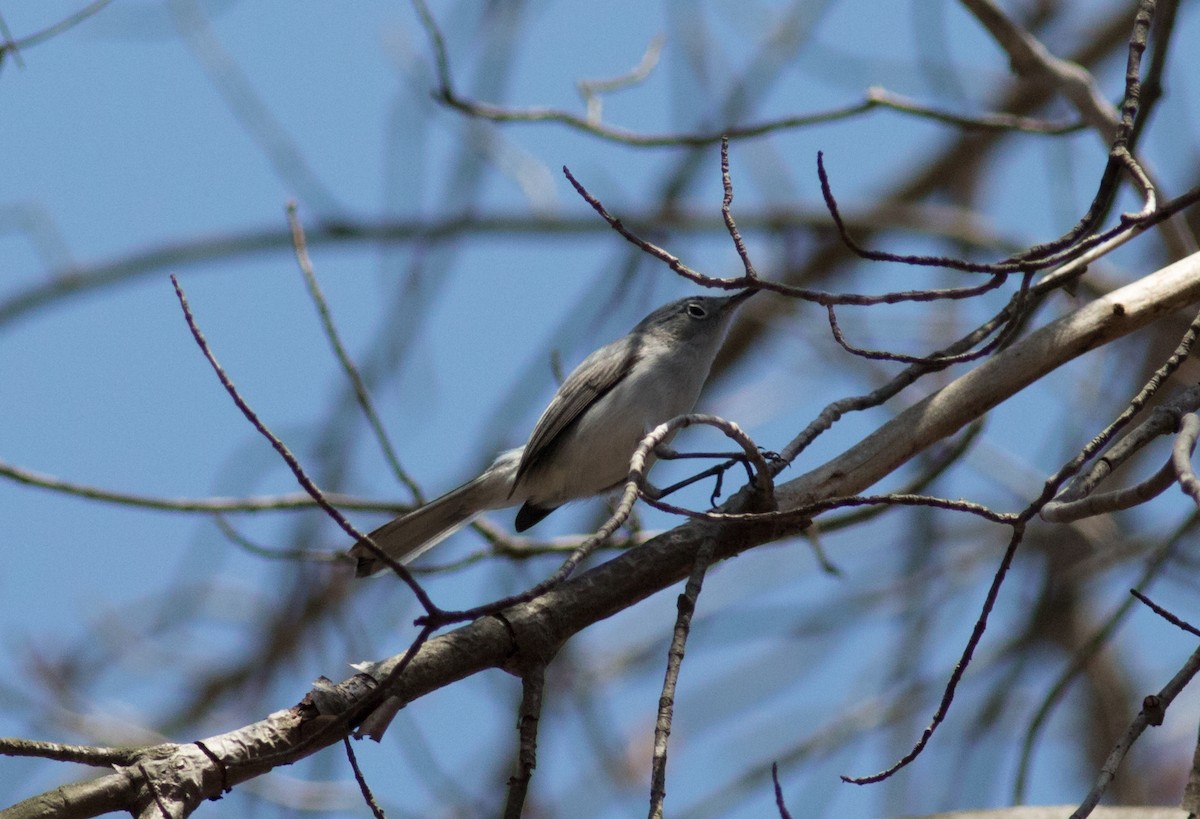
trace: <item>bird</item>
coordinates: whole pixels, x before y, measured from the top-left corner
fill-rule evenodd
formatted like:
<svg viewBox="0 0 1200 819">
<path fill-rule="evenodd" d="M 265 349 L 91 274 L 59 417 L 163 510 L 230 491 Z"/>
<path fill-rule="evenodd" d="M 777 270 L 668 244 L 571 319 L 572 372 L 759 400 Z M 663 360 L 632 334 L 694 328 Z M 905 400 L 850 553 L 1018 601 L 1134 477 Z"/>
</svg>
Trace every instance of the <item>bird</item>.
<svg viewBox="0 0 1200 819">
<path fill-rule="evenodd" d="M 521 505 L 515 517 L 515 531 L 524 532 L 567 502 L 594 496 L 616 488 L 626 480 L 634 450 L 646 434 L 662 423 L 693 410 L 738 306 L 758 291 L 746 288 L 731 296 L 693 296 L 673 301 L 651 312 L 627 334 L 592 352 L 562 382 L 523 446 L 503 452 L 479 476 L 369 532 L 368 538 L 391 558 L 407 564 L 455 532 L 481 512 Z M 367 577 L 386 568 L 363 539 L 348 551 L 357 560 L 356 577 Z"/>
</svg>

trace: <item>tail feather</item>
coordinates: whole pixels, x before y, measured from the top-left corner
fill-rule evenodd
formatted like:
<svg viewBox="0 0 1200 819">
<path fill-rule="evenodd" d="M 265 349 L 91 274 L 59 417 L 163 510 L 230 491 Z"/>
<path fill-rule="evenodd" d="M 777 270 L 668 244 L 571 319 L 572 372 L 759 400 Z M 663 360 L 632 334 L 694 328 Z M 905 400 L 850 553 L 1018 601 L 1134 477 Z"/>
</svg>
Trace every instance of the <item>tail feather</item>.
<svg viewBox="0 0 1200 819">
<path fill-rule="evenodd" d="M 468 523 L 480 512 L 508 504 L 509 477 L 495 470 L 489 470 L 473 480 L 404 515 L 389 522 L 369 533 L 370 539 L 389 556 L 402 563 L 408 563 Z M 364 541 L 358 541 L 348 553 L 358 559 L 356 574 L 359 578 L 368 576 L 384 569 L 386 565 L 377 558 Z"/>
</svg>

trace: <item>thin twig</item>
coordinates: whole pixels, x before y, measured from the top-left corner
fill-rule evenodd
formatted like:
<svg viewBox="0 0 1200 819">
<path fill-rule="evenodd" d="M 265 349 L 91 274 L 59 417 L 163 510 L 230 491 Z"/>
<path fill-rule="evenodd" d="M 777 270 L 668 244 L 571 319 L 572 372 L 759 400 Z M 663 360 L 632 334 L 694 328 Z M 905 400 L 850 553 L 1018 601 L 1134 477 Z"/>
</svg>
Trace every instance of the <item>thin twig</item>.
<svg viewBox="0 0 1200 819">
<path fill-rule="evenodd" d="M 357 758 L 352 746 L 350 736 L 343 736 L 343 744 L 346 755 L 352 769 L 354 776 L 364 800 L 370 809 L 375 819 L 385 819 L 385 814 L 375 798 L 364 776 L 358 763 Z"/>
<path fill-rule="evenodd" d="M 289 202 L 286 211 L 296 257 L 310 296 L 314 302 L 325 334 L 336 357 L 350 382 L 357 400 L 394 475 L 411 493 L 416 504 L 423 504 L 424 497 L 418 485 L 404 469 L 375 408 L 363 379 L 341 340 L 326 300 L 319 286 L 308 252 L 304 229 L 298 217 L 295 202 Z"/>
<path fill-rule="evenodd" d="M 707 276 L 686 265 L 677 257 L 655 244 L 643 239 L 625 226 L 620 219 L 610 214 L 601 202 L 594 196 L 575 178 L 567 167 L 563 166 L 562 171 L 577 193 L 618 233 L 629 242 L 645 253 L 665 263 L 671 270 L 695 283 L 708 287 L 718 287 L 724 289 L 741 289 L 755 282 L 747 276 L 736 279 L 720 279 Z"/>
<path fill-rule="evenodd" d="M 781 819 L 791 819 L 791 815 L 786 806 L 784 799 L 783 791 L 778 776 L 778 763 L 773 761 L 771 769 L 771 773 L 774 789 L 775 803 Z"/>
<path fill-rule="evenodd" d="M 962 269 L 970 268 L 975 272 L 991 272 L 994 278 L 985 284 L 959 288 L 934 288 L 873 294 L 847 293 L 833 293 L 790 285 L 759 278 L 751 264 L 749 274 L 731 279 L 709 276 L 685 264 L 681 259 L 658 245 L 643 238 L 621 219 L 611 214 L 596 195 L 592 195 L 565 165 L 562 172 L 578 194 L 615 231 L 638 249 L 667 265 L 673 272 L 703 287 L 727 289 L 755 288 L 824 305 L 870 306 L 915 301 L 921 302 L 969 298 L 996 289 L 1010 273 L 1039 269 L 1038 265 L 1011 262 L 991 264 L 961 262 L 947 257 L 927 257 L 909 256 L 857 249 L 861 255 L 894 261 L 918 264 L 956 266 Z M 857 248 L 846 229 L 846 223 L 827 188 L 827 201 L 836 224 L 840 226 L 844 240 L 853 249 Z M 726 229 L 737 242 L 741 237 L 736 225 L 730 230 L 731 216 L 726 221 Z M 819 172 L 823 173 L 822 158 L 818 154 Z M 1048 260 L 1042 266 L 1051 265 L 1054 260 Z M 739 256 L 746 251 L 738 246 Z M 1059 281 L 1056 286 L 1062 286 L 1066 281 Z M 1128 232 L 1131 228 L 1116 228 Z M 749 260 L 743 256 L 743 264 Z"/>
<path fill-rule="evenodd" d="M 1146 595 L 1136 589 L 1130 589 L 1130 594 L 1137 598 L 1141 602 L 1151 609 L 1155 613 L 1173 625 L 1194 636 L 1200 637 L 1200 630 L 1196 627 L 1150 600 Z"/>
<path fill-rule="evenodd" d="M 93 2 L 49 27 L 21 38 L 14 39 L 6 33 L 6 42 L 0 44 L 0 62 L 6 51 L 11 50 L 18 61 L 20 61 L 19 51 L 42 43 L 82 22 L 107 6 L 113 0 L 95 0 Z"/>
<path fill-rule="evenodd" d="M 1006 312 L 1006 322 L 995 324 L 991 329 L 992 333 L 999 329 L 1000 334 L 985 346 L 976 350 L 954 354 L 935 353 L 923 356 L 916 356 L 886 351 L 860 348 L 849 343 L 841 330 L 833 303 L 826 303 L 827 317 L 833 338 L 838 345 L 853 355 L 870 360 L 880 360 L 942 368 L 955 364 L 970 362 L 983 357 L 1002 345 L 1009 335 L 1008 330 L 1016 325 L 1024 312 L 1018 307 Z M 986 283 L 972 287 L 906 291 L 913 301 L 957 300 L 977 297 L 998 288 L 1006 282 L 1008 274 L 997 274 Z M 1021 295 L 1026 295 L 1028 291 L 1027 284 L 1022 288 Z M 1026 274 L 1023 281 L 1028 282 L 1031 274 Z"/>
<path fill-rule="evenodd" d="M 1148 418 L 1114 444 L 1085 471 L 1081 471 L 1045 509 L 1050 509 L 1054 502 L 1070 502 L 1089 495 L 1120 466 L 1144 448 L 1157 437 L 1178 431 L 1182 414 L 1200 409 L 1200 385 L 1193 385 L 1153 409 Z"/>
<path fill-rule="evenodd" d="M 1043 520 L 1053 523 L 1069 523 L 1098 515 L 1108 514 L 1130 508 L 1155 498 L 1176 482 L 1176 471 L 1170 458 L 1152 475 L 1135 485 L 1089 496 L 1071 502 L 1051 501 L 1039 512 Z"/>
<path fill-rule="evenodd" d="M 282 549 L 265 547 L 252 541 L 244 536 L 231 525 L 222 514 L 217 513 L 212 516 L 214 522 L 229 541 L 256 557 L 278 560 L 299 561 L 321 563 L 343 563 L 347 565 L 354 565 L 356 561 L 343 551 L 331 552 L 327 550 L 307 549 Z"/>
<path fill-rule="evenodd" d="M 408 570 L 387 555 L 368 538 L 357 530 L 328 500 L 303 469 L 298 460 L 281 440 L 270 431 L 240 394 L 215 357 L 192 315 L 187 299 L 176 277 L 172 275 L 171 280 L 189 328 L 194 339 L 225 389 L 244 416 L 268 441 L 288 466 L 299 483 L 312 498 L 335 522 L 345 532 L 357 541 L 367 544 L 375 556 L 391 568 L 410 588 L 428 615 L 440 611 Z"/>
<path fill-rule="evenodd" d="M 683 591 L 677 598 L 677 615 L 673 635 L 668 652 L 666 670 L 659 700 L 654 735 L 650 792 L 649 819 L 662 819 L 664 802 L 666 794 L 666 773 L 668 741 L 672 726 L 676 691 L 692 620 L 705 576 L 711 562 L 715 545 L 715 538 L 707 537 L 699 545 L 690 575 Z"/>
<path fill-rule="evenodd" d="M 700 512 L 672 505 L 652 497 L 643 496 L 647 503 L 663 511 L 698 520 L 720 523 L 730 522 L 757 523 L 773 522 L 782 523 L 814 517 L 828 510 L 851 507 L 882 506 L 929 507 L 962 512 L 974 515 L 990 522 L 1010 525 L 1016 522 L 1019 516 L 1015 513 L 998 512 L 984 505 L 961 499 L 953 499 L 924 495 L 908 495 L 896 493 L 874 496 L 838 496 L 785 510 L 754 512 Z"/>
<path fill-rule="evenodd" d="M 1141 709 L 1125 733 L 1118 741 L 1102 767 L 1096 783 L 1069 819 L 1085 819 L 1097 804 L 1116 774 L 1126 754 L 1148 725 L 1161 723 L 1163 713 L 1175 698 L 1200 670 L 1200 649 L 1197 649 L 1174 676 L 1157 695 L 1148 696 Z"/>
<path fill-rule="evenodd" d="M 1011 566 L 1023 537 L 1026 525 L 1051 500 L 1061 487 L 1125 428 L 1187 358 L 1200 328 L 1200 315 L 1197 315 L 1172 354 L 1155 372 L 1119 415 L 1072 458 L 1044 482 L 1041 493 L 1017 515 L 1013 527 L 1013 533 L 988 591 L 979 617 L 956 666 L 949 679 L 942 699 L 931 721 L 911 750 L 890 767 L 872 776 L 854 778 L 842 777 L 845 781 L 861 784 L 883 781 L 907 765 L 921 753 L 939 724 L 945 719 L 955 691 L 983 635 L 1003 582 Z"/>
<path fill-rule="evenodd" d="M 742 261 L 746 280 L 756 280 L 758 276 L 750 259 L 742 237 L 732 216 L 731 207 L 733 199 L 733 188 L 729 160 L 729 138 L 723 138 L 721 142 L 721 171 L 723 190 L 722 217 L 739 257 Z"/>
<path fill-rule="evenodd" d="M 1055 707 L 1062 702 L 1068 688 L 1109 640 L 1133 609 L 1135 599 L 1131 596 L 1124 599 L 1073 655 L 1048 690 L 1025 730 L 1017 773 L 1013 783 L 1012 802 L 1017 805 L 1024 802 L 1033 760 L 1033 751 L 1039 735 L 1048 722 Z M 1163 545 L 1147 560 L 1143 572 L 1135 584 L 1137 588 L 1146 588 L 1174 556 L 1180 543 L 1200 522 L 1200 515 L 1193 514 L 1167 538 Z"/>
<path fill-rule="evenodd" d="M 921 473 L 896 491 L 896 495 L 922 495 L 925 488 L 942 475 L 968 451 L 984 427 L 983 419 L 978 419 L 967 427 L 961 435 L 949 442 L 933 448 L 923 465 Z M 819 523 L 820 532 L 825 533 L 847 528 L 867 521 L 885 512 L 896 504 L 880 504 L 873 506 L 866 506 L 844 515 L 822 519 Z"/>
<path fill-rule="evenodd" d="M 873 775 L 858 777 L 841 776 L 842 781 L 862 785 L 875 783 L 889 778 L 920 755 L 939 726 L 947 716 L 958 686 L 964 676 L 985 631 L 1001 587 L 1024 535 L 1025 523 L 1021 521 L 1012 526 L 1011 537 L 990 585 L 979 615 L 963 650 L 945 686 L 941 700 L 930 721 L 912 748 L 889 767 Z"/>
</svg>

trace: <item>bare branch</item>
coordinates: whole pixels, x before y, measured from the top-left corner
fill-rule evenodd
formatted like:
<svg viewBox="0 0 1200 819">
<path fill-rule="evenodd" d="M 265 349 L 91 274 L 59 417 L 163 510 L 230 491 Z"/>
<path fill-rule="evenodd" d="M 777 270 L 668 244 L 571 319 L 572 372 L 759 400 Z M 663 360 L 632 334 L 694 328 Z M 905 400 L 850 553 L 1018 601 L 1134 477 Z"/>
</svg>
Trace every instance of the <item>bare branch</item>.
<svg viewBox="0 0 1200 819">
<path fill-rule="evenodd" d="M 1183 417 L 1180 431 L 1172 450 L 1171 461 L 1182 491 L 1191 497 L 1194 503 L 1200 506 L 1200 482 L 1191 463 L 1191 459 L 1197 444 L 1197 438 L 1200 434 L 1200 418 L 1192 412 Z"/>
<path fill-rule="evenodd" d="M 653 819 L 661 819 L 666 792 L 666 771 L 668 742 L 673 720 L 676 689 L 692 620 L 706 573 L 711 562 L 715 545 L 711 538 L 702 542 L 696 554 L 695 563 L 684 590 L 677 600 L 677 615 L 673 634 L 668 653 L 666 669 L 658 706 L 653 745 L 649 817 Z"/>
<path fill-rule="evenodd" d="M 338 361 L 350 382 L 356 398 L 395 477 L 408 488 L 416 504 L 422 504 L 424 499 L 420 488 L 403 467 L 370 397 L 364 381 L 341 340 L 327 303 L 317 281 L 308 252 L 304 229 L 298 217 L 295 202 L 290 202 L 287 207 L 287 215 L 297 261 L 309 293 L 317 308 L 324 332 Z"/>
<path fill-rule="evenodd" d="M 837 458 L 776 488 L 781 508 L 793 508 L 824 498 L 853 494 L 879 480 L 933 442 L 949 436 L 1012 395 L 1067 362 L 1142 327 L 1167 312 L 1200 302 L 1200 253 L 1173 264 L 1094 301 L 1032 333 L 904 411 Z M 780 454 L 792 460 L 803 437 L 795 439 Z"/>
<path fill-rule="evenodd" d="M 608 79 L 598 80 L 581 80 L 576 83 L 576 87 L 585 103 L 588 121 L 598 125 L 602 117 L 602 95 L 633 87 L 645 81 L 658 64 L 666 38 L 660 33 L 652 38 L 638 65 L 626 73 Z"/>
<path fill-rule="evenodd" d="M 266 438 L 292 471 L 299 483 L 318 505 L 324 511 L 351 537 L 357 542 L 367 543 L 377 558 L 390 568 L 407 584 L 427 612 L 431 614 L 439 611 L 422 587 L 403 566 L 388 556 L 364 535 L 357 530 L 326 498 L 322 492 L 308 476 L 297 459 L 280 439 L 271 432 L 241 396 L 214 356 L 193 317 L 185 295 L 176 278 L 172 275 L 171 280 L 189 328 L 195 340 L 225 389 L 238 408 L 252 425 Z"/>
<path fill-rule="evenodd" d="M 130 765 L 144 752 L 137 749 L 96 747 L 30 740 L 13 737 L 0 737 L 0 755 L 16 757 L 35 757 L 105 768 L 115 765 Z"/>
<path fill-rule="evenodd" d="M 1015 805 L 1024 802 L 1032 763 L 1034 747 L 1054 708 L 1061 703 L 1068 688 L 1103 647 L 1109 643 L 1111 637 L 1133 609 L 1134 597 L 1130 596 L 1125 598 L 1073 655 L 1068 663 L 1050 687 L 1026 728 L 1018 771 L 1013 783 L 1012 800 Z M 1177 553 L 1179 545 L 1200 521 L 1200 516 L 1193 514 L 1167 538 L 1146 562 L 1144 570 L 1135 585 L 1140 588 L 1146 588 Z"/>
<path fill-rule="evenodd" d="M 536 763 L 537 736 L 541 717 L 545 683 L 545 666 L 538 664 L 524 670 L 522 677 L 522 697 L 519 709 L 518 728 L 519 739 L 517 757 L 518 769 L 508 781 L 509 791 L 503 815 L 506 819 L 521 819 L 528 789 Z"/>
<path fill-rule="evenodd" d="M 1097 804 L 1116 774 L 1127 752 L 1144 731 L 1147 726 L 1161 724 L 1163 714 L 1176 697 L 1200 670 L 1200 649 L 1197 649 L 1174 676 L 1158 693 L 1147 697 L 1142 709 L 1131 723 L 1125 734 L 1113 749 L 1101 770 L 1096 783 L 1078 807 L 1071 815 L 1071 819 L 1085 819 Z"/>
<path fill-rule="evenodd" d="M 65 480 L 0 461 L 0 475 L 20 483 L 93 500 L 129 506 L 166 511 L 190 513 L 250 513 L 268 511 L 288 511 L 312 509 L 318 505 L 308 493 L 237 498 L 214 497 L 204 498 L 170 498 L 134 493 L 126 493 Z M 394 513 L 403 509 L 404 505 L 389 501 L 373 501 L 339 493 L 325 493 L 324 497 L 332 504 L 342 508 L 364 511 Z"/>
<path fill-rule="evenodd" d="M 308 204 L 319 207 L 327 213 L 337 213 L 345 210 L 331 190 L 317 175 L 288 130 L 272 112 L 232 54 L 224 48 L 209 22 L 205 10 L 197 0 L 170 0 L 168 6 L 181 37 L 237 120 L 256 143 L 281 180 L 297 189 Z"/>
<path fill-rule="evenodd" d="M 68 264 L 50 271 L 44 280 L 15 290 L 0 300 L 0 326 L 26 316 L 46 305 L 155 273 L 293 249 L 291 231 L 268 228 L 227 233 L 168 243 L 87 266 Z M 307 246 L 376 243 L 438 245 L 469 237 L 522 236 L 589 236 L 607 228 L 590 216 L 471 214 L 438 218 L 373 221 L 344 219 L 320 221 L 306 230 Z M 850 228 L 865 230 L 884 228 L 939 237 L 971 247 L 981 247 L 997 251 L 1012 250 L 1016 241 L 996 234 L 976 214 L 949 205 L 893 202 L 841 216 Z M 828 224 L 825 209 L 785 205 L 743 212 L 738 219 L 741 230 L 762 233 L 782 233 L 794 228 L 814 228 Z M 640 211 L 624 218 L 625 223 L 647 229 L 653 227 L 678 233 L 703 234 L 727 229 L 719 218 L 681 208 L 668 213 Z"/>
<path fill-rule="evenodd" d="M 342 738 L 345 753 L 353 771 L 354 776 L 364 800 L 376 819 L 385 819 L 385 815 L 375 798 L 360 768 L 349 735 Z"/>
<path fill-rule="evenodd" d="M 791 819 L 791 815 L 786 806 L 781 785 L 778 776 L 778 764 L 773 761 L 771 770 L 776 806 L 781 819 Z"/>
<path fill-rule="evenodd" d="M 1150 600 L 1147 596 L 1136 589 L 1131 589 L 1130 593 L 1155 613 L 1171 624 L 1194 636 L 1200 637 L 1200 630 L 1196 627 Z"/>
<path fill-rule="evenodd" d="M 547 107 L 510 108 L 467 98 L 456 92 L 452 79 L 445 39 L 423 0 L 412 0 L 434 51 L 435 67 L 439 85 L 434 97 L 440 102 L 470 117 L 502 123 L 556 123 L 593 136 L 629 146 L 650 148 L 669 147 L 702 147 L 719 143 L 723 140 L 743 140 L 762 137 L 778 132 L 830 123 L 861 116 L 877 108 L 887 109 L 969 130 L 1010 131 L 1054 136 L 1078 131 L 1083 125 L 1078 122 L 1052 122 L 1004 114 L 989 114 L 977 117 L 960 115 L 920 103 L 878 87 L 869 88 L 861 101 L 819 112 L 789 116 L 746 125 L 730 124 L 712 131 L 646 134 L 600 123 L 598 107 L 589 102 L 587 114 L 582 116 L 568 111 Z"/>
<path fill-rule="evenodd" d="M 1032 77 L 1050 83 L 1068 98 L 1088 125 L 1099 133 L 1106 144 L 1115 140 L 1118 118 L 1110 103 L 1105 99 L 1091 73 L 1076 63 L 1056 58 L 1030 33 L 1016 24 L 997 6 L 990 0 L 961 0 L 962 4 L 973 14 L 1007 53 L 1014 71 L 1020 75 Z"/>
<path fill-rule="evenodd" d="M 8 32 L 4 34 L 6 42 L 0 43 L 0 64 L 7 52 L 11 50 L 20 67 L 20 50 L 40 44 L 77 25 L 100 11 L 109 4 L 112 0 L 94 0 L 92 2 L 72 14 L 65 17 L 55 24 L 35 33 L 19 38 L 13 38 Z"/>
</svg>

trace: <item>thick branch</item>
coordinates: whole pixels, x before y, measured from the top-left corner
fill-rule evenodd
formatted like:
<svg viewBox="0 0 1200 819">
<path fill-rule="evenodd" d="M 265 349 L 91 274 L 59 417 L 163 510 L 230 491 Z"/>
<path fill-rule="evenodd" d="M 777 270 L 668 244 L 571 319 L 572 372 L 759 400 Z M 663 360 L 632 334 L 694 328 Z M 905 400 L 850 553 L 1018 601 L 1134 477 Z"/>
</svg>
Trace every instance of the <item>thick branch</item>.
<svg viewBox="0 0 1200 819">
<path fill-rule="evenodd" d="M 799 520 L 749 518 L 734 522 L 690 521 L 562 584 L 535 599 L 506 611 L 503 620 L 489 616 L 426 642 L 386 693 L 370 681 L 386 679 L 401 657 L 363 667 L 368 677 L 357 676 L 312 693 L 303 704 L 246 728 L 204 741 L 226 766 L 228 784 L 233 785 L 303 757 L 338 741 L 387 695 L 409 703 L 430 692 L 489 668 L 516 668 L 523 662 L 549 657 L 572 635 L 687 577 L 705 540 L 714 542 L 714 562 L 802 530 L 806 524 Z M 947 436 L 1029 384 L 1075 357 L 1137 330 L 1166 313 L 1200 300 L 1200 254 L 1196 254 L 1092 303 L 1035 332 L 894 418 L 866 439 L 829 463 L 778 488 L 780 509 L 797 508 L 818 499 L 853 493 L 874 483 L 920 451 Z M 220 780 L 194 745 L 183 745 L 177 753 L 194 763 L 200 795 L 216 796 Z M 748 493 L 739 494 L 723 509 L 738 512 Z M 21 804 L 27 807 L 51 795 L 47 794 Z M 160 759 L 159 771 L 174 770 Z"/>
</svg>

